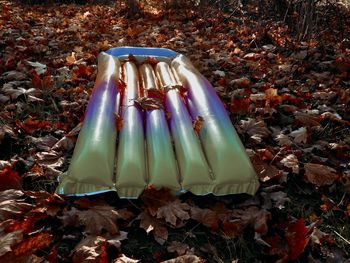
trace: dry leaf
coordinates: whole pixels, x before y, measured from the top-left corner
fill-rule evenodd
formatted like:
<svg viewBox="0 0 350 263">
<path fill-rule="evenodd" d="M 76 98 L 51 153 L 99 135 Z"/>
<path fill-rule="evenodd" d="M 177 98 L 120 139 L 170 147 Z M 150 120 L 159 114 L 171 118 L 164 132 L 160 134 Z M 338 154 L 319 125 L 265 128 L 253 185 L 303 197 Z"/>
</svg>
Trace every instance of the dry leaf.
<svg viewBox="0 0 350 263">
<path fill-rule="evenodd" d="M 296 119 L 297 120 L 302 124 L 309 127 L 318 126 L 320 125 L 320 117 L 318 116 L 313 115 L 306 113 L 299 112 L 295 112 L 294 114 Z"/>
<path fill-rule="evenodd" d="M 85 232 L 92 234 L 100 234 L 104 228 L 107 232 L 113 235 L 118 233 L 118 228 L 116 222 L 120 217 L 117 211 L 112 207 L 108 205 L 96 205 L 98 206 L 93 206 L 89 209 L 81 211 L 79 209 L 77 212 L 79 219 L 80 224 L 85 226 Z"/>
<path fill-rule="evenodd" d="M 176 200 L 163 206 L 158 209 L 157 214 L 157 218 L 163 218 L 174 227 L 181 225 L 182 221 L 190 218 L 189 213 L 190 207 L 187 203 L 183 203 L 178 199 L 176 199 Z"/>
<path fill-rule="evenodd" d="M 305 175 L 308 181 L 318 186 L 331 185 L 337 179 L 338 175 L 336 170 L 328 166 L 323 165 L 319 164 L 310 163 L 306 163 L 304 166 L 305 171 Z"/>
<path fill-rule="evenodd" d="M 160 262 L 163 263 L 204 263 L 205 261 L 198 257 L 199 256 L 191 255 L 184 255 L 176 258 Z"/>
<path fill-rule="evenodd" d="M 281 133 L 277 135 L 275 139 L 278 143 L 279 146 L 288 146 L 292 144 L 292 142 L 289 137 L 289 136 L 286 135 L 282 133 Z"/>
<path fill-rule="evenodd" d="M 294 139 L 294 142 L 297 143 L 307 143 L 308 133 L 307 134 L 307 129 L 304 127 L 302 127 L 290 133 L 290 137 L 291 135 Z"/>
<path fill-rule="evenodd" d="M 252 136 L 257 135 L 262 137 L 266 137 L 270 135 L 270 132 L 263 121 L 257 121 L 253 119 L 249 118 L 247 119 L 249 120 L 242 120 L 241 122 L 241 126 L 242 130 L 246 132 L 248 135 Z"/>
<path fill-rule="evenodd" d="M 299 174 L 299 162 L 297 158 L 294 154 L 289 154 L 289 155 L 282 159 L 280 162 L 285 166 L 292 169 L 293 173 L 298 174 Z"/>
<path fill-rule="evenodd" d="M 193 128 L 198 135 L 200 131 L 203 128 L 204 124 L 204 120 L 202 116 L 197 116 L 195 120 L 193 122 Z"/>
<path fill-rule="evenodd" d="M 208 227 L 214 230 L 217 230 L 219 226 L 220 219 L 217 213 L 210 209 L 203 209 L 196 207 L 191 207 L 190 213 L 190 217 L 194 220 L 195 220 Z"/>
<path fill-rule="evenodd" d="M 104 262 L 109 262 L 107 261 L 102 261 L 102 258 L 106 258 L 107 256 L 106 252 L 107 246 L 106 239 L 100 236 L 89 236 L 84 239 L 74 248 L 74 252 L 72 260 L 73 263 L 78 263 L 85 262 L 89 263 Z"/>
<path fill-rule="evenodd" d="M 34 206 L 25 202 L 19 198 L 23 196 L 23 192 L 18 190 L 16 190 L 10 189 L 12 190 L 8 190 L 0 192 L 0 220 L 4 220 L 12 218 L 17 218 L 28 211 L 32 209 Z"/>
<path fill-rule="evenodd" d="M 23 235 L 21 231 L 16 231 L 5 234 L 2 234 L 0 241 L 0 257 L 4 255 L 8 252 L 12 251 L 11 247 L 16 244 L 17 244 L 22 241 L 23 237 Z"/>
<path fill-rule="evenodd" d="M 147 233 L 152 232 L 157 242 L 161 244 L 162 245 L 168 237 L 168 231 L 164 224 L 159 220 L 151 216 L 148 212 L 144 211 L 142 212 L 141 212 L 137 218 L 140 222 L 140 227 L 144 229 Z"/>
<path fill-rule="evenodd" d="M 112 262 L 115 263 L 136 263 L 141 261 L 139 260 L 133 259 L 128 257 L 123 254 L 121 255 Z"/>
<path fill-rule="evenodd" d="M 186 253 L 189 249 L 189 246 L 186 244 L 176 241 L 172 241 L 170 245 L 167 247 L 167 251 L 172 253 L 176 253 L 179 256 L 186 254 Z"/>
</svg>

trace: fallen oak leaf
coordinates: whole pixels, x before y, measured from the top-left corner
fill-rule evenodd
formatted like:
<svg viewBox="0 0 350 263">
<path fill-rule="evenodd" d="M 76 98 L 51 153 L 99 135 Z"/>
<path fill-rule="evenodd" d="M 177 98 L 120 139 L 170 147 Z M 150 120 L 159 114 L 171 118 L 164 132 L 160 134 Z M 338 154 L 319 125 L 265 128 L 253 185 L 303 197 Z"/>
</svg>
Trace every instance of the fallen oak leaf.
<svg viewBox="0 0 350 263">
<path fill-rule="evenodd" d="M 306 179 L 311 183 L 316 185 L 318 186 L 331 185 L 338 178 L 337 171 L 334 169 L 328 166 L 319 164 L 310 163 L 306 163 L 304 166 Z"/>
<path fill-rule="evenodd" d="M 176 200 L 163 206 L 158 209 L 157 214 L 157 218 L 164 218 L 166 222 L 170 223 L 172 226 L 176 227 L 182 224 L 183 220 L 186 220 L 190 218 L 189 214 L 189 210 L 192 208 L 186 203 L 182 203 L 179 199 L 176 199 Z"/>
</svg>

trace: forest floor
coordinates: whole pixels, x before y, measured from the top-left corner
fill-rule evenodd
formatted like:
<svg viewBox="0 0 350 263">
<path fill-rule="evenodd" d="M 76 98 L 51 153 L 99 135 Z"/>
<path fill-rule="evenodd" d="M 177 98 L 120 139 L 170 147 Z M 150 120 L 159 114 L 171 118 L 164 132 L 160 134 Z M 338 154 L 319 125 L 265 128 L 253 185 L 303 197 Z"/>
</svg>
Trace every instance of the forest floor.
<svg viewBox="0 0 350 263">
<path fill-rule="evenodd" d="M 160 262 L 174 258 L 173 262 L 347 262 L 350 255 L 350 56 L 350 15 L 343 7 L 326 6 L 318 10 L 317 28 L 307 41 L 298 41 L 296 30 L 287 26 L 273 9 L 260 10 L 253 4 L 225 10 L 210 7 L 164 11 L 146 6 L 142 13 L 128 18 L 122 5 L 113 3 L 80 5 L 74 4 L 24 5 L 18 2 L 0 0 L 0 192 L 0 262 L 138 262 Z M 220 197 L 211 196 L 197 197 L 189 194 L 174 198 L 167 190 L 148 189 L 138 200 L 120 200 L 114 193 L 90 198 L 68 198 L 54 194 L 59 175 L 67 169 L 96 75 L 96 65 L 99 52 L 117 46 L 142 46 L 170 48 L 188 56 L 200 72 L 206 76 L 215 87 L 230 114 L 232 121 L 256 169 L 261 185 L 255 197 L 240 195 Z"/>
</svg>

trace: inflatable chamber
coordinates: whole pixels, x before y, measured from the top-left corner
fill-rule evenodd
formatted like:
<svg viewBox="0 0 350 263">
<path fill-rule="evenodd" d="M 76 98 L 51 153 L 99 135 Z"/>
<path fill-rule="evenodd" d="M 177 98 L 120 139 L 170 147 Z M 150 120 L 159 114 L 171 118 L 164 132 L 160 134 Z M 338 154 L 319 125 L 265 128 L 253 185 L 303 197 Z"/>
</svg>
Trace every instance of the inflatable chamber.
<svg viewBox="0 0 350 263">
<path fill-rule="evenodd" d="M 257 191 L 259 184 L 254 169 L 223 105 L 212 86 L 204 76 L 199 73 L 185 56 L 168 49 L 156 48 L 118 47 L 101 53 L 98 58 L 98 72 L 92 94 L 86 110 L 84 122 L 78 138 L 68 170 L 60 178 L 60 183 L 56 192 L 60 194 L 81 196 L 101 193 L 115 190 L 121 198 L 137 198 L 147 187 L 168 188 L 175 193 L 191 192 L 197 195 L 213 194 L 221 195 L 247 193 L 253 195 Z"/>
</svg>

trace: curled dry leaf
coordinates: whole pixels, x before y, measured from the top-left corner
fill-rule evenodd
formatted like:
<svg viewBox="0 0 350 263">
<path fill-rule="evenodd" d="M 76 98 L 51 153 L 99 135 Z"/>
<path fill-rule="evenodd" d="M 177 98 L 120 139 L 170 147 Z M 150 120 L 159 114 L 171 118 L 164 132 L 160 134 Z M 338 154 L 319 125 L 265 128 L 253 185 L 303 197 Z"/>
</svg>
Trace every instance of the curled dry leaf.
<svg viewBox="0 0 350 263">
<path fill-rule="evenodd" d="M 305 171 L 305 175 L 308 181 L 318 186 L 331 185 L 336 180 L 338 176 L 336 170 L 328 166 L 319 164 L 310 163 L 306 163 L 304 166 Z"/>
<path fill-rule="evenodd" d="M 299 174 L 299 162 L 297 158 L 294 154 L 290 154 L 281 160 L 281 162 L 282 164 L 287 167 L 292 169 L 293 173 L 298 174 Z"/>
<path fill-rule="evenodd" d="M 158 209 L 157 214 L 157 218 L 163 218 L 169 223 L 173 226 L 176 227 L 183 224 L 183 220 L 186 220 L 190 218 L 189 213 L 190 207 L 187 203 L 183 203 L 178 199 L 176 199 L 176 200 L 163 206 Z"/>
</svg>

